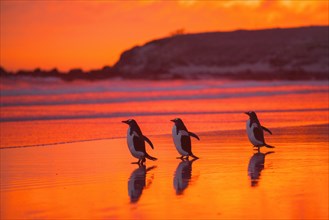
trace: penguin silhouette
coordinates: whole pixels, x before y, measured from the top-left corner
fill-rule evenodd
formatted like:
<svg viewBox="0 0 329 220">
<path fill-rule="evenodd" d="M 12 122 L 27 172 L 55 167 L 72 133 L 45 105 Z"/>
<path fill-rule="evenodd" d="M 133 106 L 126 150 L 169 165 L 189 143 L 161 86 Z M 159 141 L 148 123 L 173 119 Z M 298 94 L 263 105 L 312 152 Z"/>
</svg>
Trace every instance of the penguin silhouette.
<svg viewBox="0 0 329 220">
<path fill-rule="evenodd" d="M 197 159 L 199 158 L 193 154 L 191 148 L 191 140 L 190 136 L 191 136 L 199 140 L 201 139 L 194 133 L 188 131 L 182 120 L 179 118 L 175 118 L 177 119 L 170 120 L 175 123 L 173 126 L 172 130 L 172 134 L 174 143 L 177 150 L 182 156 L 177 158 L 179 159 L 183 159 L 184 157 L 188 159 L 189 155 L 190 156 Z"/>
<path fill-rule="evenodd" d="M 128 119 L 130 120 L 123 121 L 121 122 L 128 124 L 129 126 L 127 133 L 127 141 L 128 147 L 132 155 L 138 159 L 138 162 L 134 162 L 132 163 L 142 164 L 145 162 L 145 158 L 149 159 L 150 160 L 157 160 L 157 158 L 151 156 L 146 152 L 145 145 L 145 141 L 150 145 L 153 150 L 154 148 L 152 142 L 145 136 L 142 133 L 142 132 L 137 123 L 134 119 Z"/>
<path fill-rule="evenodd" d="M 255 112 L 251 111 L 252 112 L 245 112 L 249 117 L 248 121 L 247 119 L 246 127 L 247 133 L 249 140 L 254 146 L 259 148 L 264 146 L 268 148 L 273 148 L 275 147 L 267 144 L 266 143 L 264 138 L 264 134 L 263 130 L 267 131 L 268 133 L 272 135 L 272 132 L 268 129 L 260 124 L 260 123 Z"/>
</svg>

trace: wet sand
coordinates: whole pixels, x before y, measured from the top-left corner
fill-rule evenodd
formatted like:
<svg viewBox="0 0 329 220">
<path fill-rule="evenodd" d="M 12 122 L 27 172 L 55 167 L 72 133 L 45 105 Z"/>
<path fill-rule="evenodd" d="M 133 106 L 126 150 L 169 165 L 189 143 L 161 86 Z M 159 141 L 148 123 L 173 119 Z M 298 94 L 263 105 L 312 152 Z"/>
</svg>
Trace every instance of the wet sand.
<svg viewBox="0 0 329 220">
<path fill-rule="evenodd" d="M 266 141 L 277 148 L 272 149 L 262 148 L 259 153 L 253 149 L 247 138 L 244 130 L 218 131 L 199 133 L 193 130 L 202 140 L 192 139 L 193 151 L 200 159 L 193 161 L 183 161 L 176 159 L 178 155 L 173 145 L 171 135 L 149 136 L 155 147 L 155 151 L 147 147 L 148 152 L 159 159 L 155 161 L 147 161 L 145 165 L 140 167 L 130 163 L 137 160 L 130 155 L 124 138 L 20 148 L 1 149 L 1 219 L 157 219 L 328 219 L 328 125 L 272 128 L 273 136 L 266 134 Z"/>
</svg>

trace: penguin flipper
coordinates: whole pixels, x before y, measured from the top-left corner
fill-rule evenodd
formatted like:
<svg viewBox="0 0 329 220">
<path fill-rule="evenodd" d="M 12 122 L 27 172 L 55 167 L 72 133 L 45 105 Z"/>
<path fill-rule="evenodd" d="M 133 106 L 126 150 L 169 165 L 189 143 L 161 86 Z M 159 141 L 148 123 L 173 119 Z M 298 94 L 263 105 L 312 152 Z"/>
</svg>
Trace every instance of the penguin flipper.
<svg viewBox="0 0 329 220">
<path fill-rule="evenodd" d="M 270 130 L 263 126 L 261 126 L 263 130 L 267 131 L 268 133 L 272 135 L 272 132 Z"/>
<path fill-rule="evenodd" d="M 199 140 L 201 139 L 195 134 L 191 132 L 188 132 L 189 136 L 191 136 Z"/>
<path fill-rule="evenodd" d="M 143 139 L 150 145 L 153 150 L 154 148 L 154 147 L 152 143 L 147 137 L 143 135 Z"/>
</svg>

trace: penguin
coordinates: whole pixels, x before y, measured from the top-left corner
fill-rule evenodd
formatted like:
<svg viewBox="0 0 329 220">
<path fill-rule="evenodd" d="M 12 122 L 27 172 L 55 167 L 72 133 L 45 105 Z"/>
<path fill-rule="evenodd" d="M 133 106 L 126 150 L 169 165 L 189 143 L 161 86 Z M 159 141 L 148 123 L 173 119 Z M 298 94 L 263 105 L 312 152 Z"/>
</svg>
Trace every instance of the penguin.
<svg viewBox="0 0 329 220">
<path fill-rule="evenodd" d="M 177 150 L 182 156 L 181 157 L 177 157 L 177 159 L 184 159 L 184 156 L 187 160 L 189 156 L 190 156 L 196 159 L 199 159 L 192 153 L 191 148 L 191 140 L 190 136 L 191 136 L 199 140 L 201 139 L 194 133 L 188 131 L 182 120 L 179 118 L 175 118 L 177 119 L 170 120 L 175 123 L 172 129 L 172 134 L 174 143 Z"/>
<path fill-rule="evenodd" d="M 145 145 L 145 141 L 150 145 L 153 150 L 154 148 L 152 142 L 145 136 L 142 133 L 142 132 L 137 123 L 134 119 L 128 119 L 130 120 L 123 121 L 121 122 L 129 125 L 129 127 L 127 133 L 127 141 L 128 147 L 131 153 L 134 157 L 138 158 L 138 162 L 133 162 L 133 164 L 137 164 L 141 165 L 146 161 L 145 158 L 152 160 L 157 160 L 157 158 L 151 156 L 146 152 Z"/>
<path fill-rule="evenodd" d="M 195 158 L 191 160 L 182 160 L 177 167 L 175 172 L 174 177 L 173 183 L 176 193 L 176 195 L 181 195 L 188 186 L 190 182 L 192 175 L 192 163 L 196 160 Z"/>
<path fill-rule="evenodd" d="M 248 121 L 247 119 L 246 128 L 248 137 L 250 141 L 254 146 L 259 148 L 264 146 L 268 148 L 274 148 L 274 146 L 269 145 L 265 143 L 263 130 L 267 131 L 268 133 L 272 135 L 272 132 L 268 129 L 260 124 L 260 123 L 255 112 L 251 111 L 249 112 L 245 112 L 249 117 Z"/>
<path fill-rule="evenodd" d="M 128 194 L 130 198 L 130 202 L 133 203 L 139 202 L 138 201 L 142 194 L 144 188 L 146 188 L 151 184 L 153 180 L 153 175 L 151 178 L 146 185 L 146 178 L 148 171 L 152 170 L 153 169 L 157 167 L 155 166 L 153 166 L 148 168 L 147 169 L 145 165 L 139 165 L 139 167 L 132 172 L 128 181 Z"/>
<path fill-rule="evenodd" d="M 265 157 L 269 154 L 274 153 L 274 151 L 269 151 L 271 152 L 264 153 L 266 154 L 258 152 L 256 153 L 250 158 L 248 166 L 248 175 L 250 176 L 251 182 L 251 186 L 253 186 L 253 187 L 258 185 L 259 178 L 261 174 L 261 172 L 264 168 L 265 161 Z"/>
</svg>

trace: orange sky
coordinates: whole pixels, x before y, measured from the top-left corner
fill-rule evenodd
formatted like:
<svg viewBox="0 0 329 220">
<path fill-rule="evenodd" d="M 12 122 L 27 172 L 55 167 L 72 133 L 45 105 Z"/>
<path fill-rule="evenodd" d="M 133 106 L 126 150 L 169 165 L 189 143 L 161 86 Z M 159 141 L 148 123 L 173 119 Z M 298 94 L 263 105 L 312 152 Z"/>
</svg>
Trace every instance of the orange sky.
<svg viewBox="0 0 329 220">
<path fill-rule="evenodd" d="M 260 0 L 238 1 L 231 0 L 203 1 L 190 0 L 180 1 L 97 1 L 17 1 L 1 0 L 1 66 L 8 70 L 44 68 L 49 69 L 56 67 L 61 70 L 67 70 L 73 68 L 98 69 L 106 65 L 112 65 L 118 60 L 121 52 L 134 46 L 143 44 L 150 40 L 167 36 L 175 30 L 182 28 L 188 33 L 211 31 L 221 31 L 241 29 L 257 29 L 277 27 L 288 27 L 314 25 L 328 25 L 328 18 L 329 4 L 327 0 Z"/>
</svg>

